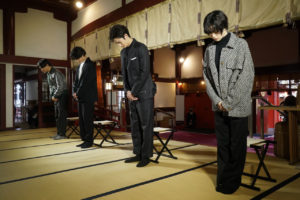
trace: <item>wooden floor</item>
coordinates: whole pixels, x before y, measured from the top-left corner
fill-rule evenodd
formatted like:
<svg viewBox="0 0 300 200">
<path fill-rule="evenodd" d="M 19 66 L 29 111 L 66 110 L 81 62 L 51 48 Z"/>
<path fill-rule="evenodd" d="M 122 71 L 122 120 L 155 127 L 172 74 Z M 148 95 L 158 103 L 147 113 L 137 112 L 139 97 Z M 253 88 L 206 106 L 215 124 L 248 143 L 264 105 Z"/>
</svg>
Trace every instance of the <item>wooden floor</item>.
<svg viewBox="0 0 300 200">
<path fill-rule="evenodd" d="M 177 160 L 166 157 L 160 157 L 159 164 L 151 163 L 143 168 L 137 168 L 135 163 L 125 164 L 124 159 L 132 155 L 132 145 L 129 133 L 113 132 L 114 137 L 120 145 L 105 143 L 103 148 L 95 147 L 83 150 L 75 146 L 80 143 L 79 137 L 75 135 L 70 139 L 54 140 L 48 138 L 56 132 L 55 128 L 0 132 L 0 200 L 39 200 L 98 199 L 121 200 L 199 200 L 256 199 L 286 199 L 300 199 L 300 170 L 293 165 L 289 165 L 286 160 L 268 156 L 265 161 L 272 177 L 276 179 L 276 183 L 258 180 L 256 186 L 260 187 L 262 191 L 256 191 L 241 187 L 238 191 L 231 195 L 220 194 L 215 191 L 216 169 L 216 148 L 175 141 L 170 141 L 169 147 L 174 155 L 178 157 Z M 257 166 L 258 161 L 256 154 L 248 153 L 245 171 L 253 173 Z M 251 179 L 243 176 L 243 183 L 250 183 Z M 100 144 L 101 138 L 97 138 L 94 142 Z M 159 143 L 155 139 L 155 144 L 159 149 Z"/>
</svg>

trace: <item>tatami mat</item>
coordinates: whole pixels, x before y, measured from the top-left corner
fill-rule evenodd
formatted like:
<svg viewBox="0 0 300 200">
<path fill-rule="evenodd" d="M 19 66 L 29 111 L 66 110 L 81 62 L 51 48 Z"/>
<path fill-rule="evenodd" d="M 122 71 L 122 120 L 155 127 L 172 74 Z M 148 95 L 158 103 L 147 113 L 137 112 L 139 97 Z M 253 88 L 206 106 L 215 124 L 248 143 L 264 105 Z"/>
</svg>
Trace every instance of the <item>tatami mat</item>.
<svg viewBox="0 0 300 200">
<path fill-rule="evenodd" d="M 48 137 L 38 138 L 41 134 L 46 137 L 55 134 L 55 129 L 34 129 L 31 134 L 27 129 L 23 135 L 21 131 L 16 131 L 0 132 L 0 199 L 11 200 L 40 200 L 44 199 L 55 200 L 81 199 L 150 200 L 186 199 L 190 200 L 197 199 L 250 199 L 271 188 L 300 172 L 285 160 L 274 157 L 266 157 L 266 164 L 273 178 L 277 179 L 276 183 L 258 180 L 256 186 L 262 188 L 260 192 L 241 187 L 237 192 L 231 195 L 223 195 L 215 191 L 216 167 L 216 148 L 171 140 L 169 146 L 173 154 L 179 158 L 177 160 L 161 156 L 159 164 L 151 163 L 143 168 L 137 168 L 135 163 L 125 164 L 124 159 L 132 155 L 132 145 L 129 133 L 113 132 L 114 137 L 120 145 L 104 142 L 104 148 L 100 148 L 95 145 L 91 148 L 83 150 L 74 146 L 82 141 L 75 135 L 70 139 L 66 139 L 55 141 Z M 283 199 L 297 199 L 299 195 L 299 179 L 296 180 L 269 194 L 265 199 Z M 245 170 L 252 173 L 256 168 L 258 161 L 256 155 L 248 152 Z M 243 183 L 250 183 L 251 179 L 243 176 Z M 100 143 L 100 137 L 95 140 L 96 145 Z M 155 145 L 159 148 L 159 143 L 155 139 Z M 29 140 L 11 141 L 20 139 L 27 139 Z"/>
</svg>

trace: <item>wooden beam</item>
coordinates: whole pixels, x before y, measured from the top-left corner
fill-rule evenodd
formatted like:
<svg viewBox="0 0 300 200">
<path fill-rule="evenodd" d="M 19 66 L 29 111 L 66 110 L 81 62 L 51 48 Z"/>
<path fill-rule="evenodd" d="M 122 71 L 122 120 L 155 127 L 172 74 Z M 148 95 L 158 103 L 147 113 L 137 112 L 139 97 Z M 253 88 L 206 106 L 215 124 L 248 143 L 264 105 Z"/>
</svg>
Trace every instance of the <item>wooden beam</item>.
<svg viewBox="0 0 300 200">
<path fill-rule="evenodd" d="M 0 55 L 0 62 L 5 63 L 10 63 L 26 65 L 36 65 L 40 58 L 30 57 L 19 56 L 9 55 Z M 70 67 L 70 63 L 68 60 L 64 60 L 48 59 L 54 66 Z"/>
<path fill-rule="evenodd" d="M 143 10 L 149 7 L 153 6 L 157 4 L 166 1 L 164 0 L 136 0 L 132 2 L 98 19 L 94 21 L 82 28 L 76 33 L 72 36 L 72 40 L 78 39 L 79 38 L 86 34 L 91 32 L 98 28 L 102 27 L 116 21 Z"/>
</svg>

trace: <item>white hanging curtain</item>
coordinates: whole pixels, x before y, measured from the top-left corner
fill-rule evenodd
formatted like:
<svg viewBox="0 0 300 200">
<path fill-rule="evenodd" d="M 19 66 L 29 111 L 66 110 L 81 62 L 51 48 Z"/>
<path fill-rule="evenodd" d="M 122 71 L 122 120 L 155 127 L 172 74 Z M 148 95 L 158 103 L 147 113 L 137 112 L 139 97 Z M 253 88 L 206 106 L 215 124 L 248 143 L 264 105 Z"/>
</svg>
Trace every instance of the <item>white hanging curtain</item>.
<svg viewBox="0 0 300 200">
<path fill-rule="evenodd" d="M 120 52 L 122 49 L 120 46 L 112 42 L 111 41 L 110 48 L 110 55 L 108 56 L 112 57 L 116 57 L 120 56 Z M 113 25 L 118 24 L 126 26 L 127 25 L 126 20 L 127 19 L 123 19 L 121 20 L 116 22 L 110 25 L 110 29 Z"/>
<path fill-rule="evenodd" d="M 109 56 L 109 30 L 110 30 L 108 26 L 102 28 L 97 31 L 97 51 L 99 59 L 104 60 L 102 59 L 107 59 Z"/>
<path fill-rule="evenodd" d="M 97 44 L 96 40 L 97 40 L 96 32 L 94 32 L 90 34 L 85 37 L 85 43 L 86 41 L 85 48 L 86 51 L 88 57 L 89 56 L 91 60 L 95 61 L 95 60 L 99 59 L 99 54 L 97 54 L 98 49 L 97 48 Z"/>
<path fill-rule="evenodd" d="M 229 31 L 233 31 L 235 30 L 236 22 L 237 22 L 236 17 L 237 17 L 236 12 L 236 0 L 220 0 L 216 1 L 206 0 L 202 0 L 201 11 L 201 21 L 200 25 L 203 27 L 203 24 L 205 16 L 209 13 L 215 10 L 220 10 L 224 12 L 227 15 L 229 24 L 228 25 L 228 29 Z M 202 38 L 207 36 L 204 32 L 204 30 L 202 27 L 200 35 Z M 251 1 L 253 0 L 249 0 Z"/>
<path fill-rule="evenodd" d="M 240 20 L 239 24 L 240 30 L 244 30 L 255 29 L 269 26 L 283 23 L 285 21 L 285 17 L 286 15 L 289 11 L 289 0 L 250 0 L 252 1 L 246 0 L 240 0 Z"/>
<path fill-rule="evenodd" d="M 191 41 L 196 39 L 199 31 L 198 20 L 199 4 L 200 4 L 199 0 L 174 0 L 173 2 L 172 0 L 171 25 L 171 43 L 182 43 Z"/>
<path fill-rule="evenodd" d="M 146 44 L 147 40 L 146 39 L 146 35 L 147 26 L 146 15 L 145 11 L 142 11 L 127 18 L 127 27 L 129 30 L 130 35 L 138 41 L 142 43 Z"/>
<path fill-rule="evenodd" d="M 168 29 L 170 20 L 169 5 L 169 0 L 158 5 L 154 6 L 147 11 L 148 19 L 148 45 L 147 43 L 148 48 L 153 49 L 168 45 L 169 44 L 169 40 Z"/>
</svg>

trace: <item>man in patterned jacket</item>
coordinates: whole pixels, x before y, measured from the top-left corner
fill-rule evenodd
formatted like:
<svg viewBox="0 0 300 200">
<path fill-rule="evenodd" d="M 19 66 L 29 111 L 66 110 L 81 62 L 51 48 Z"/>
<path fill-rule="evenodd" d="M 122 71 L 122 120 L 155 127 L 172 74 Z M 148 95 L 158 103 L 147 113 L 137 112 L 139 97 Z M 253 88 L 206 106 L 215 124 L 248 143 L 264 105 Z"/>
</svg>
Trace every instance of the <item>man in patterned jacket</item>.
<svg viewBox="0 0 300 200">
<path fill-rule="evenodd" d="M 55 115 L 57 130 L 57 136 L 56 134 L 52 139 L 57 140 L 66 138 L 66 129 L 67 121 L 66 123 L 67 113 L 67 100 L 68 94 L 66 80 L 65 76 L 58 70 L 56 70 L 50 62 L 46 59 L 42 59 L 37 62 L 38 67 L 43 73 L 47 74 L 47 79 L 49 87 L 51 100 L 54 102 Z"/>
<path fill-rule="evenodd" d="M 244 167 L 247 146 L 248 124 L 248 117 L 251 113 L 251 93 L 253 85 L 254 73 L 254 67 L 250 51 L 247 42 L 243 39 L 238 38 L 235 34 L 228 32 L 228 21 L 226 15 L 221 11 L 213 11 L 206 16 L 204 20 L 204 31 L 214 40 L 207 48 L 205 52 L 203 66 L 204 77 L 206 84 L 207 93 L 212 102 L 212 108 L 215 113 L 215 130 L 217 138 L 217 160 L 218 166 L 216 191 L 226 194 L 232 194 L 238 189 L 241 183 L 241 178 Z"/>
</svg>

